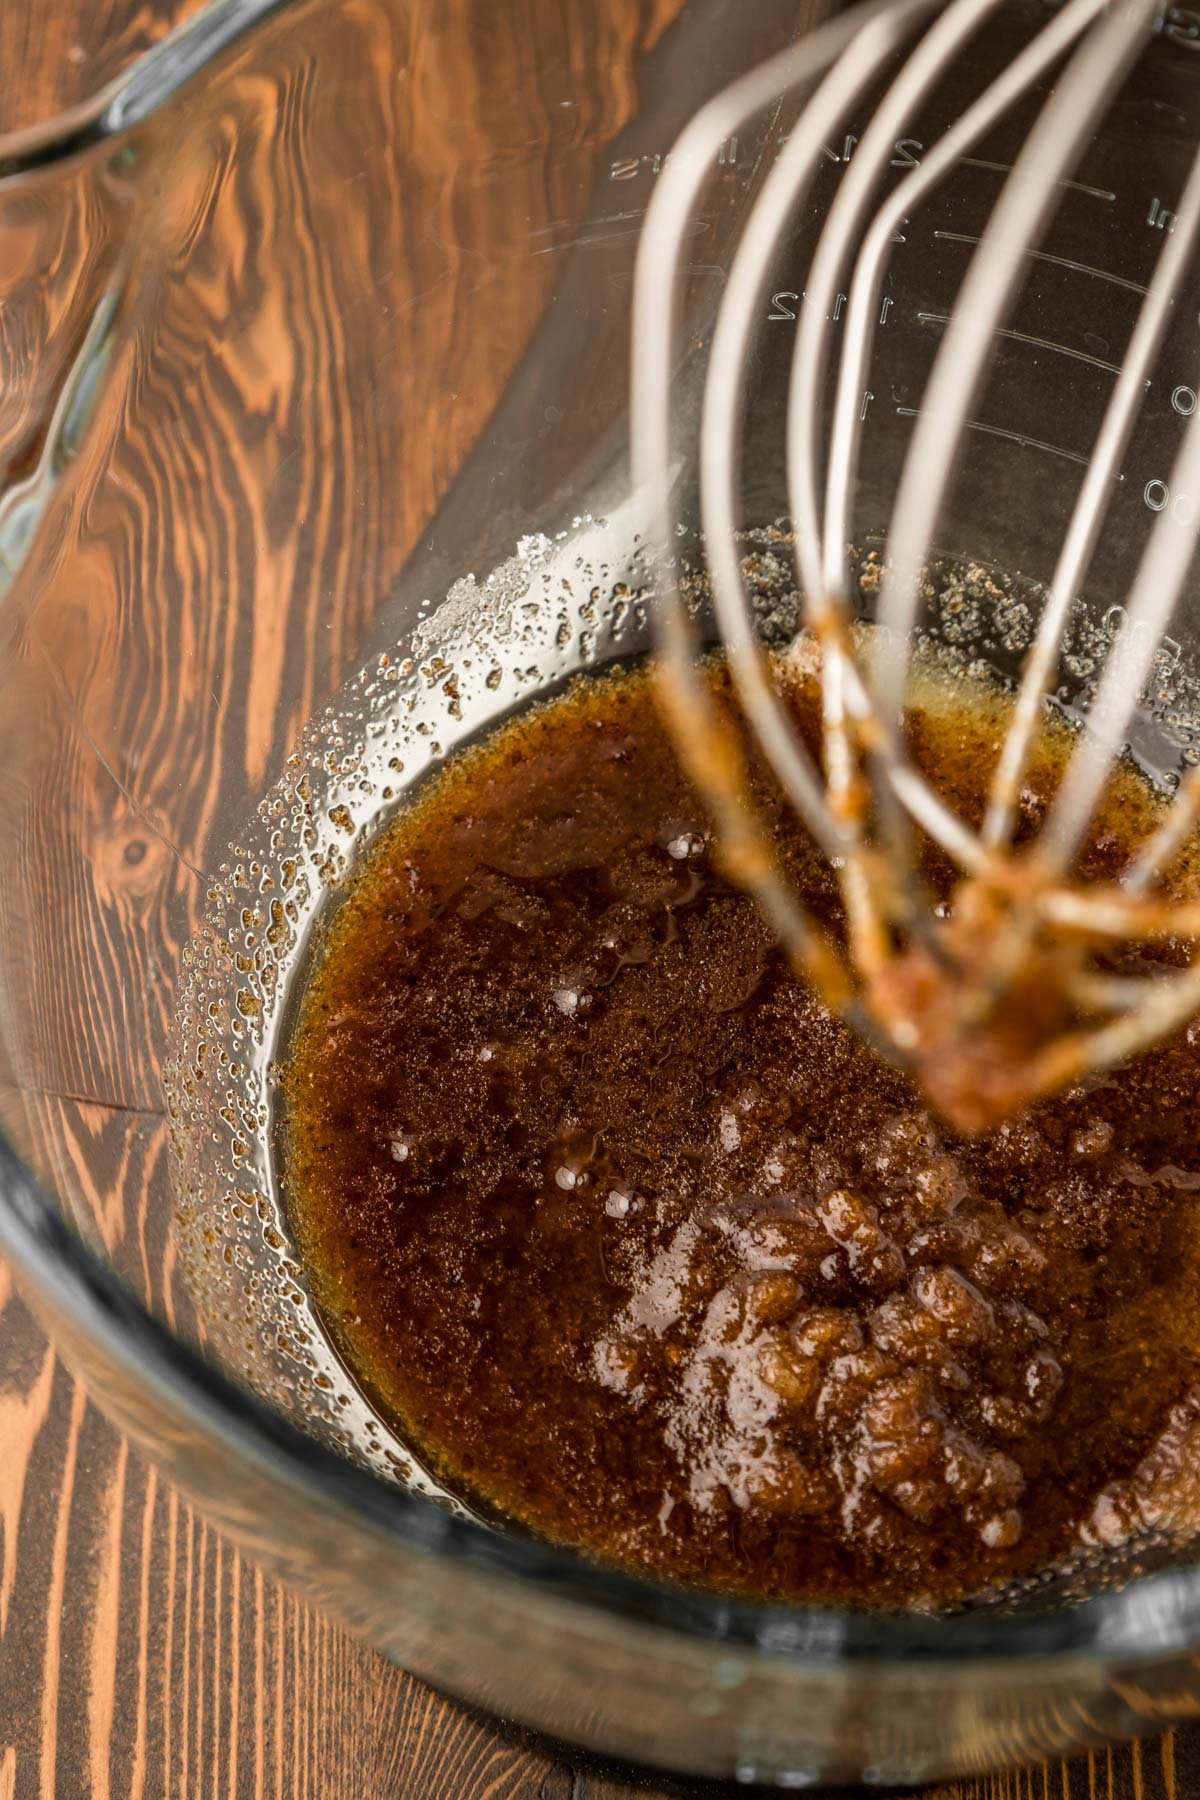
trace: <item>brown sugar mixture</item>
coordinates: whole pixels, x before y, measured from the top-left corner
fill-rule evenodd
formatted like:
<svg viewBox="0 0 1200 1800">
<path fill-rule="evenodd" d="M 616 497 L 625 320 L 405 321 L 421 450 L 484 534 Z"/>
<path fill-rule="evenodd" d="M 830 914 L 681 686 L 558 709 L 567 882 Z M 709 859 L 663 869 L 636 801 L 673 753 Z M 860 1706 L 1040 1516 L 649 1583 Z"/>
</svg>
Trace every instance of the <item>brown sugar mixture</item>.
<svg viewBox="0 0 1200 1800">
<path fill-rule="evenodd" d="M 1155 1515 L 1154 1496 L 1186 1475 L 1200 1379 L 1199 1031 L 975 1141 L 956 1140 L 925 1111 L 908 1083 L 828 1015 L 790 971 L 752 902 L 720 875 L 701 807 L 679 769 L 645 675 L 591 679 L 454 762 L 384 834 L 352 883 L 316 959 L 285 1079 L 291 1218 L 318 1302 L 349 1367 L 435 1472 L 465 1498 L 564 1544 L 657 1576 L 760 1595 L 873 1604 L 942 1604 L 1051 1564 L 1078 1545 L 1121 1538 Z M 1000 697 L 962 688 L 909 711 L 914 754 L 960 812 L 977 818 L 1005 721 Z M 1095 832 L 1089 868 L 1111 878 L 1158 814 L 1152 790 L 1132 771 L 1117 772 Z M 837 926 L 834 877 L 763 780 L 780 854 L 806 904 Z M 1047 728 L 1022 799 L 1031 822 L 1052 790 L 1069 734 Z M 801 725 L 815 743 L 818 696 L 799 673 L 790 690 Z"/>
</svg>

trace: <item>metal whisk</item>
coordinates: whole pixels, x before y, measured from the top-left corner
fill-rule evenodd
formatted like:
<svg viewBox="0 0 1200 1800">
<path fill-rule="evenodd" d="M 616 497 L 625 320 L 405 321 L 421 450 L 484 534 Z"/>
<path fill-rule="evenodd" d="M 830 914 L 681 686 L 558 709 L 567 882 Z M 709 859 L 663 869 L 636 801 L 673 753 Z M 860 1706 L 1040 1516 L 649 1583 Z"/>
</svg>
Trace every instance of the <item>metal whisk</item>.
<svg viewBox="0 0 1200 1800">
<path fill-rule="evenodd" d="M 913 110 L 970 46 L 1000 0 L 877 0 L 835 20 L 736 82 L 691 120 L 665 167 L 644 224 L 634 305 L 633 430 L 635 477 L 663 547 L 674 544 L 670 389 L 687 227 L 719 146 L 783 95 L 805 104 L 751 211 L 730 270 L 710 349 L 699 445 L 701 509 L 715 614 L 742 710 L 786 793 L 838 871 L 846 918 L 845 941 L 836 941 L 808 914 L 782 877 L 750 799 L 742 740 L 697 664 L 696 632 L 678 585 L 668 572 L 660 602 L 666 699 L 693 774 L 712 805 L 728 865 L 757 896 L 795 963 L 829 1003 L 907 1068 L 955 1125 L 974 1131 L 1098 1068 L 1136 1054 L 1200 1008 L 1200 965 L 1117 976 L 1113 953 L 1169 937 L 1200 938 L 1200 904 L 1173 902 L 1156 887 L 1200 815 L 1200 771 L 1183 782 L 1162 824 L 1116 882 L 1086 882 L 1071 875 L 1192 560 L 1200 514 L 1192 504 L 1161 512 L 1150 535 L 1089 714 L 1037 839 L 1013 846 L 1018 795 L 1058 664 L 1065 625 L 1097 544 L 1108 499 L 1200 227 L 1200 159 L 1194 164 L 1135 327 L 1078 494 L 996 768 L 981 829 L 970 829 L 908 758 L 901 725 L 923 574 L 969 413 L 987 372 L 990 348 L 1075 159 L 1146 42 L 1156 0 L 1068 0 L 879 202 L 880 178 Z M 847 536 L 862 430 L 861 406 L 890 248 L 898 226 L 1023 95 L 1054 70 L 1058 76 L 1013 167 L 971 261 L 933 366 L 896 492 L 869 664 L 851 630 Z M 810 189 L 825 143 L 908 45 L 849 162 L 806 273 L 787 401 L 787 480 L 804 617 L 821 650 L 823 769 L 807 754 L 757 637 L 736 538 L 741 420 L 755 321 L 776 255 Z M 957 873 L 949 904 L 933 908 L 916 868 L 918 832 L 947 853 Z M 1187 427 L 1171 478 L 1172 493 L 1200 496 L 1200 412 Z M 822 401 L 838 289 L 848 295 L 829 418 Z"/>
</svg>

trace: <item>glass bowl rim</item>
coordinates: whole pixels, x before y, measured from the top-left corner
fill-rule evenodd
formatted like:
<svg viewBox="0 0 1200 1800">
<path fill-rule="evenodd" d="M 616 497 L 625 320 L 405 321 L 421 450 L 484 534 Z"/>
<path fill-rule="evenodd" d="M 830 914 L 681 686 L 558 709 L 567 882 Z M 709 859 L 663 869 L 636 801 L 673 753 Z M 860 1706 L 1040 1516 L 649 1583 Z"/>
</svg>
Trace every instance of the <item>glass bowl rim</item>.
<svg viewBox="0 0 1200 1800">
<path fill-rule="evenodd" d="M 0 183 L 59 165 L 122 136 L 147 121 L 187 85 L 269 17 L 299 5 L 302 0 L 208 0 L 197 11 L 132 59 L 113 79 L 76 104 L 28 126 L 0 134 Z"/>
</svg>

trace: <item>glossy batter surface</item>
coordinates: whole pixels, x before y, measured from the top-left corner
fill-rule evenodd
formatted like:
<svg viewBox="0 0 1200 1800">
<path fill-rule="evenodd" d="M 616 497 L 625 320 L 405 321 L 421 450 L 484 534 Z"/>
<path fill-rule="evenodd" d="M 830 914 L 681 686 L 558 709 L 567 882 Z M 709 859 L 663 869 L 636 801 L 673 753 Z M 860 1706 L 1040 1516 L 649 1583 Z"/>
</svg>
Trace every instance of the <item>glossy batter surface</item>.
<svg viewBox="0 0 1200 1800">
<path fill-rule="evenodd" d="M 452 764 L 381 839 L 350 886 L 314 965 L 287 1074 L 289 1205 L 317 1299 L 350 1368 L 440 1477 L 466 1497 L 553 1539 L 662 1577 L 775 1596 L 882 1604 L 944 1603 L 1053 1562 L 1079 1543 L 1122 1535 L 1146 1516 L 1145 1481 L 1176 1478 L 1200 1364 L 1200 1145 L 1195 1141 L 1200 1054 L 1187 1037 L 983 1139 L 957 1142 L 933 1122 L 908 1085 L 820 1008 L 786 966 L 755 906 L 718 873 L 702 808 L 680 772 L 644 675 L 590 680 Z M 910 713 L 915 752 L 959 809 L 976 815 L 1003 726 L 1002 703 L 981 690 Z M 1154 820 L 1156 801 L 1140 777 L 1119 774 L 1097 826 L 1091 866 L 1110 875 Z M 832 875 L 764 782 L 781 854 L 809 905 L 837 924 Z M 1042 743 L 1022 804 L 1034 820 L 1061 764 L 1065 732 Z M 798 675 L 791 698 L 806 731 L 815 736 L 815 691 Z"/>
</svg>

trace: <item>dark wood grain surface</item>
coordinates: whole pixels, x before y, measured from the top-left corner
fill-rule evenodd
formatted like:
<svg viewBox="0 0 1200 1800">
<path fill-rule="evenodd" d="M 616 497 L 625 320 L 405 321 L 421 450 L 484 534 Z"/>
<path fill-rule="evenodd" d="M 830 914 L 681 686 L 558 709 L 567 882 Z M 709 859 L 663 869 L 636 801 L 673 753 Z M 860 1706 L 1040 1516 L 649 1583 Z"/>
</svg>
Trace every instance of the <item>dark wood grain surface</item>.
<svg viewBox="0 0 1200 1800">
<path fill-rule="evenodd" d="M 622 1800 L 622 1796 L 708 1793 L 570 1760 L 470 1716 L 416 1683 L 263 1577 L 220 1540 L 109 1427 L 48 1346 L 0 1264 L 0 1800 L 201 1796 L 302 1796 L 325 1800 Z M 194 0 L 0 0 L 0 128 L 29 123 L 97 86 L 150 39 L 193 8 Z M 1199 1726 L 1141 1746 L 953 1788 L 957 1800 L 1088 1800 L 1200 1794 Z M 138 1120 L 123 1108 L 121 1130 Z"/>
</svg>

